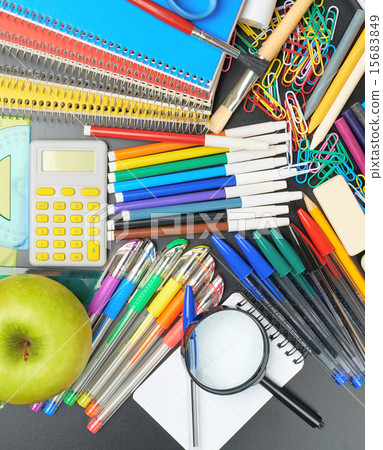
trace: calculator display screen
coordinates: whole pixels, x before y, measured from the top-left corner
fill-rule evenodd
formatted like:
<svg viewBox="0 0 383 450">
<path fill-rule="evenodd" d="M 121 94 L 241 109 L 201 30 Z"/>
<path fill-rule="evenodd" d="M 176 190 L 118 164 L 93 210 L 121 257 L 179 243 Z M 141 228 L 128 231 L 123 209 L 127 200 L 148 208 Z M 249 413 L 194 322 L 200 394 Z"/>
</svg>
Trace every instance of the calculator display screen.
<svg viewBox="0 0 383 450">
<path fill-rule="evenodd" d="M 52 150 L 42 150 L 42 172 L 78 172 L 95 173 L 95 151 L 90 151 Z"/>
</svg>

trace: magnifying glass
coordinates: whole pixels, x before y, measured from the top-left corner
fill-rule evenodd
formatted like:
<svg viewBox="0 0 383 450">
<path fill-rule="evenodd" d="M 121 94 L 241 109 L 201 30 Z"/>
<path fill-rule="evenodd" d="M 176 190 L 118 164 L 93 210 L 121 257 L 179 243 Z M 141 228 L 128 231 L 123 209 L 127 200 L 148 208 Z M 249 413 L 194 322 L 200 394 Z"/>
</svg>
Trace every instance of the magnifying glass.
<svg viewBox="0 0 383 450">
<path fill-rule="evenodd" d="M 296 414 L 314 428 L 322 428 L 324 424 L 321 417 L 300 401 L 288 391 L 278 386 L 264 375 L 266 370 L 270 350 L 268 338 L 264 329 L 255 317 L 244 311 L 219 306 L 206 313 L 200 315 L 189 325 L 184 334 L 181 351 L 185 361 L 186 368 L 192 380 L 201 388 L 211 393 L 223 395 L 237 393 L 255 384 L 259 383 Z"/>
</svg>

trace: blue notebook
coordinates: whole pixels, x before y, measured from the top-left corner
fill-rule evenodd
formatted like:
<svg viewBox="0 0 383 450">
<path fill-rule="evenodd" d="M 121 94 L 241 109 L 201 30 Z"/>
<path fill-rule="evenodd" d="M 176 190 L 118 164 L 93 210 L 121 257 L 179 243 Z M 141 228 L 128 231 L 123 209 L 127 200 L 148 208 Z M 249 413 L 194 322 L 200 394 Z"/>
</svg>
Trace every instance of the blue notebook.
<svg viewBox="0 0 383 450">
<path fill-rule="evenodd" d="M 191 84 L 203 87 L 209 91 L 215 90 L 223 60 L 222 52 L 217 49 L 162 22 L 124 0 L 71 0 L 63 1 L 41 0 L 28 0 L 12 3 L 5 0 L 0 0 L 0 7 L 20 16 L 37 22 L 44 26 L 58 30 L 133 60 L 180 78 Z M 218 0 L 216 8 L 210 16 L 195 23 L 199 28 L 227 42 L 238 19 L 243 0 Z M 198 11 L 204 10 L 207 4 L 206 0 L 180 0 L 181 6 Z M 166 0 L 155 0 L 161 5 L 167 7 Z"/>
</svg>

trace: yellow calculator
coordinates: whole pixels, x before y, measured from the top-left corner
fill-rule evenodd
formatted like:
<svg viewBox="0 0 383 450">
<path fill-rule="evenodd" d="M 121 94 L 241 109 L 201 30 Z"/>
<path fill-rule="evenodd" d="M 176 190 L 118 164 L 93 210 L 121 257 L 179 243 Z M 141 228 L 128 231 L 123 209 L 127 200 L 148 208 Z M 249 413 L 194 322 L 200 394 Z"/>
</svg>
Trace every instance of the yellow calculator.
<svg viewBox="0 0 383 450">
<path fill-rule="evenodd" d="M 30 245 L 29 256 L 30 264 L 35 266 L 98 267 L 105 265 L 107 257 L 106 240 L 107 180 L 107 146 L 103 141 L 47 140 L 31 141 L 30 152 Z"/>
</svg>

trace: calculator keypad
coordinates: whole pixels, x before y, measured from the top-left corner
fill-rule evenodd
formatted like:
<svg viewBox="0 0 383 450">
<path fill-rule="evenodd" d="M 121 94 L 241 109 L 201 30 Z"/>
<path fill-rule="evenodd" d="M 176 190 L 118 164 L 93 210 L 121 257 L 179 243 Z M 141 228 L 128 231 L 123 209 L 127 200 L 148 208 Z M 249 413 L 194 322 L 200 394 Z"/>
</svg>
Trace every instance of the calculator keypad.
<svg viewBox="0 0 383 450">
<path fill-rule="evenodd" d="M 35 189 L 34 204 L 30 206 L 32 211 L 31 222 L 34 227 L 35 241 L 31 240 L 31 254 L 37 265 L 43 263 L 54 266 L 61 265 L 75 266 L 79 263 L 85 266 L 88 261 L 94 266 L 98 262 L 102 263 L 101 246 L 100 239 L 104 237 L 103 223 L 100 218 L 100 189 L 92 186 L 75 189 L 71 187 L 53 188 L 44 185 Z"/>
</svg>

